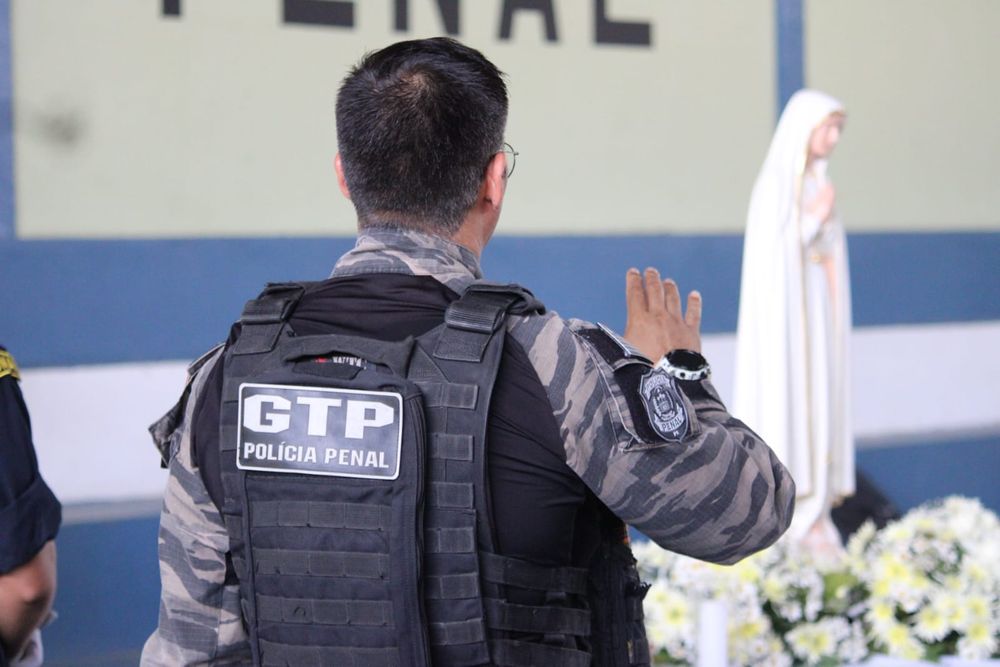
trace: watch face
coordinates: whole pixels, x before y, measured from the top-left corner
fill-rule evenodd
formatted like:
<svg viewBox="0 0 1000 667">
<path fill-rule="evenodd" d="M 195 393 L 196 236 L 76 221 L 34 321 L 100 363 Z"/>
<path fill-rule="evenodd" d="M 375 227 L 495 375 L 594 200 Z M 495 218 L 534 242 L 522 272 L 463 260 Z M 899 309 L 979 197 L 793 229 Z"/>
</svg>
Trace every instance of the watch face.
<svg viewBox="0 0 1000 667">
<path fill-rule="evenodd" d="M 676 349 L 667 354 L 667 359 L 671 365 L 686 370 L 695 371 L 700 370 L 707 365 L 705 358 L 700 354 L 691 350 L 681 349 Z"/>
</svg>

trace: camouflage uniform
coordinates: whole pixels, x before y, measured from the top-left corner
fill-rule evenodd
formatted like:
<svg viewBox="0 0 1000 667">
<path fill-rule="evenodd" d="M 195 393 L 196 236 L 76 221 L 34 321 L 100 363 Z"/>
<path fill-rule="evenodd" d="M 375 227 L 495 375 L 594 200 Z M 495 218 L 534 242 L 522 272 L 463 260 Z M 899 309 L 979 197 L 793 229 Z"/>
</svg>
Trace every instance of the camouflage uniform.
<svg viewBox="0 0 1000 667">
<path fill-rule="evenodd" d="M 508 333 L 523 346 L 546 392 L 564 444 L 566 463 L 611 511 L 667 549 L 715 562 L 732 563 L 774 542 L 787 527 L 792 515 L 795 484 L 769 448 L 748 428 L 728 414 L 709 381 L 683 383 L 679 395 L 689 419 L 685 437 L 677 441 L 648 437 L 650 430 L 637 422 L 649 417 L 617 382 L 616 369 L 588 340 L 596 325 L 578 320 L 564 320 L 555 313 L 508 318 Z M 250 654 L 240 615 L 238 583 L 226 580 L 227 532 L 192 459 L 190 424 L 199 393 L 208 374 L 221 355 L 217 349 L 195 364 L 176 424 L 172 423 L 170 475 L 165 495 L 159 539 L 162 587 L 159 626 L 144 648 L 142 665 L 249 664 Z M 458 293 L 482 275 L 475 254 L 447 240 L 414 232 L 373 231 L 363 233 L 354 249 L 341 258 L 333 273 L 334 277 L 370 273 L 396 273 L 431 276 Z"/>
</svg>

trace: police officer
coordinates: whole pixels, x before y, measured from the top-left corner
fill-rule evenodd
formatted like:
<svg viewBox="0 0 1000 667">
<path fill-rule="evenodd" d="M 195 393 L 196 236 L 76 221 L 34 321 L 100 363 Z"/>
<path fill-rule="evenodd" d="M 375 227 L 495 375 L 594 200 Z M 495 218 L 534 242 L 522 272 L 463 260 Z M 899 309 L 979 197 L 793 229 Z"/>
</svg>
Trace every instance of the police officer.
<svg viewBox="0 0 1000 667">
<path fill-rule="evenodd" d="M 496 227 L 515 154 L 504 142 L 508 95 L 500 72 L 482 54 L 448 38 L 400 42 L 366 56 L 344 81 L 337 100 L 337 181 L 358 212 L 359 240 L 322 283 L 273 285 L 248 304 L 226 343 L 193 364 L 181 402 L 151 429 L 170 470 L 159 532 L 162 590 L 159 626 L 144 648 L 143 665 L 243 664 L 274 665 L 641 665 L 650 662 L 641 618 L 642 587 L 627 545 L 626 522 L 668 549 L 716 562 L 731 563 L 770 544 L 782 534 L 791 519 L 794 487 L 788 473 L 758 437 L 726 412 L 708 378 L 708 364 L 699 352 L 700 297 L 693 292 L 684 310 L 676 285 L 651 269 L 626 275 L 628 321 L 624 337 L 589 322 L 561 319 L 521 287 L 483 282 L 478 259 Z"/>
<path fill-rule="evenodd" d="M 19 370 L 13 358 L 5 348 L 0 347 L 0 667 L 13 663 L 30 664 L 28 653 L 36 656 L 41 647 L 37 631 L 49 615 L 56 588 L 56 550 L 54 541 L 61 522 L 61 506 L 39 473 L 31 436 L 29 417 L 19 386 Z"/>
</svg>

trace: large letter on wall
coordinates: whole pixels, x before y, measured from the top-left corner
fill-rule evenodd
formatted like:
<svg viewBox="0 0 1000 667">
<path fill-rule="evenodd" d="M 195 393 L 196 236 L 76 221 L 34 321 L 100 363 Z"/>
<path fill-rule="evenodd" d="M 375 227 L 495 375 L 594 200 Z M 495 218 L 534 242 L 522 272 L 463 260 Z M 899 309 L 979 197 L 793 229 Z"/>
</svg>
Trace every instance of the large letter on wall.
<svg viewBox="0 0 1000 667">
<path fill-rule="evenodd" d="M 299 23 L 317 25 L 325 25 L 343 27 L 354 27 L 354 2 L 342 0 L 284 0 L 283 8 L 284 10 L 283 19 L 285 23 Z"/>
<path fill-rule="evenodd" d="M 448 35 L 457 35 L 459 32 L 459 11 L 458 0 L 437 0 L 437 3 L 444 27 Z M 409 0 L 395 0 L 395 30 L 401 32 L 409 30 Z"/>
<path fill-rule="evenodd" d="M 545 23 L 546 40 L 550 42 L 557 41 L 556 25 L 552 0 L 505 0 L 503 5 L 500 32 L 500 38 L 506 40 L 511 39 L 512 18 L 515 11 L 524 10 L 543 11 Z"/>
<path fill-rule="evenodd" d="M 607 0 L 595 0 L 595 41 L 599 44 L 617 44 L 639 46 L 651 46 L 651 30 L 650 23 L 613 21 L 607 17 Z"/>
</svg>

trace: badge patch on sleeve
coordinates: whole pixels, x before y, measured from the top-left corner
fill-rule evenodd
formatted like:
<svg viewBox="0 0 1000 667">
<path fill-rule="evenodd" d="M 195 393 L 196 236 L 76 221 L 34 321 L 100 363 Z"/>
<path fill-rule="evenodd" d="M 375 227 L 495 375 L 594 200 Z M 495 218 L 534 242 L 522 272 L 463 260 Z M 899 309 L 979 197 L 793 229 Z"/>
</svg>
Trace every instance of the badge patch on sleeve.
<svg viewBox="0 0 1000 667">
<path fill-rule="evenodd" d="M 398 393 L 297 386 L 245 383 L 240 386 L 237 467 L 245 470 L 392 480 L 398 477 L 402 435 L 402 398 Z"/>
<path fill-rule="evenodd" d="M 674 378 L 659 369 L 652 369 L 641 377 L 640 384 L 640 392 L 651 426 L 665 441 L 681 441 L 687 436 L 690 429 L 690 419 Z"/>
</svg>

